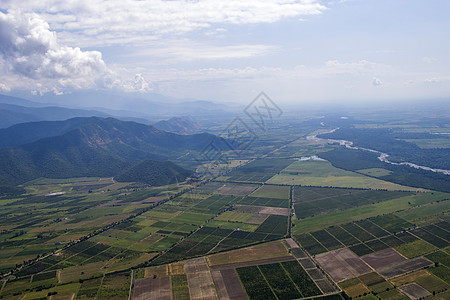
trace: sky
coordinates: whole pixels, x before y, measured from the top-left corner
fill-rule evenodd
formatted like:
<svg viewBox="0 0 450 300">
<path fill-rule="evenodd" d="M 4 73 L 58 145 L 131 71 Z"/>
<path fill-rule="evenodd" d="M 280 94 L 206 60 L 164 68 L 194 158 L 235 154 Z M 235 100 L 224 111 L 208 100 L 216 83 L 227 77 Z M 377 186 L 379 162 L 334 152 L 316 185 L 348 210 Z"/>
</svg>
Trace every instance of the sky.
<svg viewBox="0 0 450 300">
<path fill-rule="evenodd" d="M 359 102 L 418 99 L 445 98 L 450 96 L 450 0 L 194 0 L 39 0 L 1 0 L 0 5 L 0 93 L 39 96 L 69 94 L 78 91 L 114 91 L 147 95 L 156 93 L 172 97 L 245 103 L 263 91 L 276 101 L 296 104 L 325 101 L 350 101 Z"/>
</svg>

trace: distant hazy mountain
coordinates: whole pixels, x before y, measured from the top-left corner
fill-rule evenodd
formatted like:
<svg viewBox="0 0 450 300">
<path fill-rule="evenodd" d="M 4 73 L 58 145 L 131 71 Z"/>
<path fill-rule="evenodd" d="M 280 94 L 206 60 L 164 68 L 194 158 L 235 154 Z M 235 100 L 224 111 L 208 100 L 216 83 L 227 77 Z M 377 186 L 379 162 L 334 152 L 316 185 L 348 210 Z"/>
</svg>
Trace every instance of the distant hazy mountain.
<svg viewBox="0 0 450 300">
<path fill-rule="evenodd" d="M 222 140 L 211 134 L 180 135 L 163 131 L 152 126 L 131 122 L 120 121 L 112 118 L 78 118 L 82 120 L 70 120 L 58 124 L 63 128 L 69 130 L 61 135 L 43 138 L 37 141 L 12 148 L 0 149 L 0 184 L 19 184 L 39 177 L 58 178 L 63 178 L 85 176 L 115 176 L 135 163 L 143 159 L 164 160 L 175 158 L 189 150 L 196 150 L 201 151 L 210 142 L 215 140 L 217 145 L 221 144 Z M 48 130 L 58 134 L 55 124 L 46 121 L 40 130 L 44 131 Z M 22 135 L 17 128 L 13 128 L 18 136 Z M 10 143 L 16 143 L 10 134 Z M 36 134 L 44 135 L 37 130 Z M 22 130 L 28 130 L 25 125 Z M 77 127 L 70 131 L 70 127 Z"/>
<path fill-rule="evenodd" d="M 104 91 L 92 90 L 90 91 L 82 91 L 61 95 L 56 95 L 34 96 L 31 100 L 40 102 L 44 101 L 48 103 L 64 103 L 64 106 L 88 108 L 103 111 L 102 108 L 118 111 L 126 110 L 129 117 L 129 112 L 133 112 L 135 117 L 152 117 L 190 115 L 207 115 L 213 113 L 224 113 L 239 110 L 243 108 L 227 104 L 221 104 L 208 101 L 192 99 L 179 99 L 155 93 L 128 93 L 116 91 Z"/>
<path fill-rule="evenodd" d="M 119 174 L 120 175 L 115 176 L 115 180 L 122 182 L 140 182 L 155 186 L 166 185 L 184 181 L 192 172 L 185 169 L 169 161 L 164 161 L 164 162 L 152 160 L 144 160 L 132 166 Z"/>
<path fill-rule="evenodd" d="M 61 135 L 81 126 L 93 123 L 95 124 L 101 122 L 102 119 L 95 117 L 91 117 L 87 118 L 74 118 L 63 121 L 42 121 L 17 124 L 7 128 L 0 129 L 0 148 L 8 148 L 30 143 L 45 138 Z"/>
<path fill-rule="evenodd" d="M 53 106 L 38 107 L 39 104 L 29 101 L 17 98 L 0 95 L 0 128 L 5 128 L 19 123 L 46 120 L 50 121 L 63 120 L 76 117 L 90 117 L 90 116 L 107 117 L 111 115 L 103 112 L 93 110 L 75 109 Z M 10 103 L 15 101 L 21 105 L 19 105 Z M 26 107 L 22 105 L 31 105 Z"/>
<path fill-rule="evenodd" d="M 16 112 L 5 109 L 0 109 L 0 128 L 6 128 L 15 124 L 17 124 L 25 122 L 30 122 L 42 120 L 41 118 L 35 115 L 27 113 Z"/>
<path fill-rule="evenodd" d="M 168 120 L 163 120 L 158 122 L 153 125 L 157 128 L 167 131 L 181 134 L 185 134 L 197 132 L 200 128 L 201 130 L 201 125 L 196 122 L 193 118 L 189 117 L 174 117 Z"/>
<path fill-rule="evenodd" d="M 9 104 L 27 107 L 39 107 L 52 106 L 51 104 L 45 103 L 41 103 L 27 100 L 17 97 L 16 97 L 5 95 L 0 94 L 0 103 Z"/>
</svg>

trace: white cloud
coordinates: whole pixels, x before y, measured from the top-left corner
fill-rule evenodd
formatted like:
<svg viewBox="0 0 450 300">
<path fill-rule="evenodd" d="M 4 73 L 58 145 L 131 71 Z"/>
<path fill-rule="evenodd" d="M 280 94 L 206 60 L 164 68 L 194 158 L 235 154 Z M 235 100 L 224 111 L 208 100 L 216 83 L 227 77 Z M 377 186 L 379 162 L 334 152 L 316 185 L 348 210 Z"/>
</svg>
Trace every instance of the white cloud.
<svg viewBox="0 0 450 300">
<path fill-rule="evenodd" d="M 0 90 L 4 92 L 7 92 L 11 91 L 11 88 L 5 84 L 4 83 L 0 83 Z"/>
<path fill-rule="evenodd" d="M 371 84 L 374 86 L 382 86 L 383 84 L 383 83 L 379 78 L 373 77 Z"/>
<path fill-rule="evenodd" d="M 226 0 L 198 0 L 194 1 L 178 0 L 167 1 L 161 0 L 146 1 L 130 0 L 83 0 L 77 1 L 43 0 L 39 1 L 31 0 L 3 0 L 0 4 L 0 9 L 17 9 L 36 12 L 42 15 L 51 25 L 56 30 L 64 32 L 63 36 L 72 42 L 78 42 L 91 45 L 101 45 L 122 43 L 129 40 L 130 36 L 140 42 L 156 36 L 171 34 L 177 35 L 198 30 L 206 29 L 209 34 L 213 26 L 222 27 L 223 24 L 244 24 L 271 23 L 288 18 L 298 18 L 303 16 L 320 14 L 327 8 L 316 0 Z"/>
<path fill-rule="evenodd" d="M 90 76 L 95 76 L 104 72 L 106 68 L 105 63 L 103 62 L 101 53 L 96 51 L 83 51 L 77 48 L 60 45 L 57 39 L 56 32 L 50 31 L 48 23 L 35 14 L 21 14 L 17 12 L 4 13 L 0 12 L 0 50 L 0 57 L 3 67 L 13 73 L 37 80 L 42 79 L 78 79 Z"/>
<path fill-rule="evenodd" d="M 147 61 L 153 64 L 153 60 L 157 60 L 157 64 L 171 64 L 179 62 L 202 60 L 235 59 L 239 59 L 265 55 L 278 49 L 276 46 L 257 44 L 251 45 L 247 44 L 235 45 L 222 45 L 224 46 L 203 44 L 186 40 L 167 43 L 164 43 L 160 46 L 143 50 L 138 50 L 127 56 L 139 57 L 146 58 L 142 61 Z"/>
<path fill-rule="evenodd" d="M 36 14 L 30 13 L 23 14 L 18 11 L 4 13 L 0 12 L 0 90 L 8 93 L 12 89 L 29 89 L 33 95 L 42 95 L 51 92 L 57 95 L 64 93 L 66 90 L 77 89 L 111 87 L 128 91 L 148 92 L 152 90 L 151 84 L 140 74 L 132 76 L 114 72 L 104 63 L 101 52 L 95 51 L 84 51 L 77 47 L 71 47 L 61 44 L 55 32 L 50 30 L 49 24 Z"/>
</svg>

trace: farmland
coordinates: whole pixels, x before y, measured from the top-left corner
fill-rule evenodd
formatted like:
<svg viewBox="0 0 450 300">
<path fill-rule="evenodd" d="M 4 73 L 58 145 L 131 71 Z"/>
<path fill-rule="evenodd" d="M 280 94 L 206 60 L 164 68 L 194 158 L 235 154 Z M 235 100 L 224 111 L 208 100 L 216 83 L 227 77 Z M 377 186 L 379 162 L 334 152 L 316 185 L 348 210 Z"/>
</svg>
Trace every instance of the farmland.
<svg viewBox="0 0 450 300">
<path fill-rule="evenodd" d="M 326 299 L 343 299 L 342 292 L 352 297 L 360 296 L 399 299 L 408 295 L 435 295 L 437 299 L 444 299 L 449 288 L 450 253 L 450 194 L 417 186 L 412 187 L 386 180 L 397 173 L 379 166 L 365 165 L 355 170 L 339 168 L 328 161 L 309 158 L 339 147 L 292 132 L 294 140 L 278 136 L 283 129 L 277 128 L 266 138 L 274 143 L 269 146 L 256 144 L 251 155 L 218 178 L 203 178 L 162 187 L 154 187 L 136 183 L 117 183 L 111 178 L 40 179 L 23 184 L 27 194 L 1 198 L 0 271 L 3 275 L 0 297 L 31 299 L 50 297 L 54 299 L 146 299 L 150 298 L 171 299 L 292 299 L 322 296 Z M 303 134 L 309 134 L 318 128 L 303 127 Z"/>
</svg>

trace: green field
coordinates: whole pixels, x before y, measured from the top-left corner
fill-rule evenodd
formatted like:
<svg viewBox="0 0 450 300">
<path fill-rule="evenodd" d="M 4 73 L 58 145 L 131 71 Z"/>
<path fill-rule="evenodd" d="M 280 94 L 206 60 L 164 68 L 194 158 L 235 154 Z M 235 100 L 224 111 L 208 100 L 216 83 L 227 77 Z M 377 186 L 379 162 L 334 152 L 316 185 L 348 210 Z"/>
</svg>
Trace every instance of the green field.
<svg viewBox="0 0 450 300">
<path fill-rule="evenodd" d="M 356 188 L 365 188 L 391 190 L 415 191 L 419 189 L 399 185 L 360 174 L 333 167 L 328 161 L 303 161 L 301 162 L 295 162 L 278 174 L 267 180 L 267 183 L 309 186 L 339 187 Z"/>
</svg>

